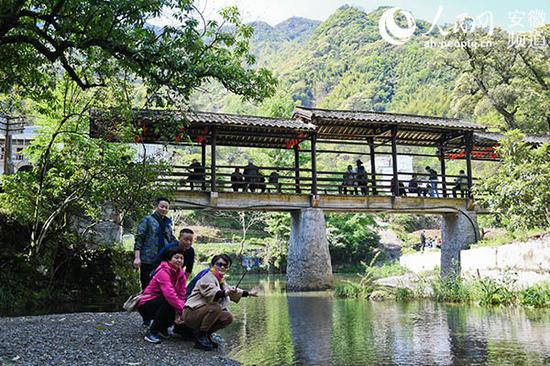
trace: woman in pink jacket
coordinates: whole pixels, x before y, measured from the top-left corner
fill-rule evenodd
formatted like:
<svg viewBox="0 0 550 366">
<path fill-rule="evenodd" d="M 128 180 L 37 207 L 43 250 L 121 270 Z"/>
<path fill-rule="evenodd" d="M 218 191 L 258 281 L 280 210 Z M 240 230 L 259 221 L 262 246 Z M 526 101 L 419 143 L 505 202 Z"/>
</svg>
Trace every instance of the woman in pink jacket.
<svg viewBox="0 0 550 366">
<path fill-rule="evenodd" d="M 182 314 L 185 303 L 186 285 L 186 280 L 183 268 L 184 256 L 182 248 L 178 247 L 166 251 L 163 257 L 163 260 L 155 272 L 149 284 L 144 290 L 138 305 L 138 310 L 145 321 L 152 320 L 152 323 L 145 337 L 146 340 L 152 343 L 160 343 L 162 338 L 169 338 L 167 328 L 175 323 L 180 323 L 182 319 Z"/>
</svg>

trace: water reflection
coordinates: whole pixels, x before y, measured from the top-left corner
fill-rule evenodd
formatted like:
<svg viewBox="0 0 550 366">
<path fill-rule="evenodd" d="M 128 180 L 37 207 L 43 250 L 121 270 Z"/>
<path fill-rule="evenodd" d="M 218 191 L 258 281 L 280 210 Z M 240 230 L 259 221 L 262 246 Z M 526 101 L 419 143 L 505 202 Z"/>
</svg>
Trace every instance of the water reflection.
<svg viewBox="0 0 550 366">
<path fill-rule="evenodd" d="M 247 365 L 490 365 L 550 365 L 550 311 L 524 311 L 520 309 L 508 309 L 442 305 L 430 302 L 397 303 L 393 302 L 373 303 L 364 301 L 333 299 L 329 292 L 315 293 L 295 293 L 285 294 L 283 279 L 256 279 L 266 295 L 255 299 L 246 299 L 232 308 L 237 317 L 235 324 L 223 331 L 228 355 Z"/>
<path fill-rule="evenodd" d="M 305 293 L 301 294 L 293 293 L 289 293 L 287 298 L 288 310 L 290 321 L 293 345 L 294 345 L 294 359 L 299 360 L 305 364 L 310 365 L 317 365 L 326 364 L 326 361 L 331 359 L 331 348 L 326 346 L 331 343 L 332 313 L 332 303 L 325 293 Z"/>
</svg>

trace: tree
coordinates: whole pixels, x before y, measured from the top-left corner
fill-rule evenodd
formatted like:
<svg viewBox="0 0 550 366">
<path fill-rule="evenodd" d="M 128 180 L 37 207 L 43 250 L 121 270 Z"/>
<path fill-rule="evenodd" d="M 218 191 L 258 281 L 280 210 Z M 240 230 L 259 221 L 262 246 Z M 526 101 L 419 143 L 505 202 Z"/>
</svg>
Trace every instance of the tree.
<svg viewBox="0 0 550 366">
<path fill-rule="evenodd" d="M 0 195 L 1 205 L 11 215 L 16 217 L 20 223 L 29 224 L 31 228 L 30 244 L 25 254 L 32 260 L 38 260 L 47 271 L 52 270 L 58 248 L 70 245 L 83 244 L 99 223 L 115 219 L 104 217 L 106 207 L 118 213 L 116 221 L 120 226 L 125 219 L 137 219 L 148 211 L 154 196 L 168 192 L 171 187 L 158 185 L 158 176 L 167 172 L 168 166 L 145 156 L 140 162 L 135 147 L 124 144 L 109 143 L 103 140 L 90 138 L 88 134 L 88 106 L 98 96 L 82 91 L 76 84 L 68 80 L 63 88 L 53 93 L 54 97 L 47 103 L 36 104 L 37 108 L 49 113 L 38 119 L 40 126 L 39 135 L 24 152 L 32 165 L 32 170 L 5 177 L 3 181 L 4 192 Z"/>
<path fill-rule="evenodd" d="M 527 132 L 538 133 L 550 131 L 550 56 L 550 25 L 546 25 L 532 33 L 512 35 L 497 27 L 491 35 L 484 29 L 478 28 L 465 32 L 451 32 L 446 40 L 460 42 L 461 46 L 451 50 L 445 60 L 446 64 L 459 72 L 454 91 L 453 108 L 457 114 L 481 117 L 491 114 L 493 110 L 497 113 L 491 117 L 493 126 L 506 130 L 510 130 L 519 128 Z M 461 23 L 460 28 L 468 27 L 468 23 Z"/>
<path fill-rule="evenodd" d="M 172 100 L 187 100 L 192 91 L 209 79 L 219 80 L 228 90 L 250 99 L 259 99 L 272 94 L 275 81 L 270 72 L 262 68 L 255 70 L 251 68 L 256 59 L 248 52 L 252 28 L 240 23 L 238 10 L 234 7 L 226 8 L 220 12 L 222 23 L 204 19 L 194 5 L 194 0 L 173 1 L 169 0 L 116 0 L 112 1 L 68 0 L 49 1 L 37 0 L 7 0 L 0 4 L 0 92 L 9 92 L 14 85 L 23 85 L 30 95 L 41 95 L 52 89 L 60 71 L 64 71 L 81 89 L 88 89 L 98 86 L 107 86 L 114 76 L 140 80 L 152 90 L 161 90 Z M 161 28 L 152 26 L 148 22 L 164 13 L 171 13 L 173 19 L 178 25 L 168 25 Z"/>
<path fill-rule="evenodd" d="M 550 145 L 547 143 L 535 148 L 523 141 L 524 136 L 518 131 L 511 131 L 501 141 L 497 151 L 501 159 L 497 172 L 474 188 L 477 193 L 476 200 L 496 214 L 496 219 L 505 226 L 512 230 L 550 227 L 550 208 L 548 204 L 550 200 L 550 162 L 548 158 L 550 153 Z"/>
</svg>

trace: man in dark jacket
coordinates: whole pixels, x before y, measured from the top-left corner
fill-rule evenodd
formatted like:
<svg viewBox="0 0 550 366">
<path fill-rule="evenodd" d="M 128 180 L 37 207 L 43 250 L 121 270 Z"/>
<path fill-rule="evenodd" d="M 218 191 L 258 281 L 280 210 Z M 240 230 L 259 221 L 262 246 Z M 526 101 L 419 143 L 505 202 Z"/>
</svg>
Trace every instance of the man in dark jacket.
<svg viewBox="0 0 550 366">
<path fill-rule="evenodd" d="M 155 211 L 150 215 L 146 216 L 140 223 L 137 228 L 134 247 L 135 257 L 133 264 L 135 268 L 140 270 L 140 280 L 143 290 L 147 286 L 150 280 L 150 273 L 154 270 L 153 263 L 159 252 L 168 244 L 176 240 L 172 231 L 172 221 L 166 216 L 169 210 L 170 202 L 168 198 L 162 197 L 158 197 L 156 201 Z"/>
<path fill-rule="evenodd" d="M 193 247 L 192 247 L 194 239 L 194 233 L 190 228 L 185 228 L 179 231 L 179 239 L 164 247 L 159 253 L 154 263 L 154 268 L 158 267 L 158 266 L 162 260 L 164 253 L 170 249 L 174 248 L 178 246 L 184 250 L 184 262 L 183 266 L 185 269 L 185 274 L 188 281 L 192 273 L 195 260 L 195 252 Z"/>
</svg>

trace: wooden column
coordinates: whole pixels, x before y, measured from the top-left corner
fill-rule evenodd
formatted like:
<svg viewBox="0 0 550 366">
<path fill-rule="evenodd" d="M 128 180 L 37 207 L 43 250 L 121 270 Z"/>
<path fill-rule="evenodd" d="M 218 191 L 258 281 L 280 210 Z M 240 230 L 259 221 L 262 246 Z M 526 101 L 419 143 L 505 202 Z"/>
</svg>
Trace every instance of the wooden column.
<svg viewBox="0 0 550 366">
<path fill-rule="evenodd" d="M 472 179 L 472 175 L 471 156 L 473 148 L 473 134 L 472 132 L 468 132 L 465 136 L 465 143 L 466 165 L 466 171 L 468 183 L 468 188 L 467 197 L 471 197 Z"/>
<path fill-rule="evenodd" d="M 445 167 L 446 169 L 445 162 L 445 152 L 444 148 L 441 144 L 438 149 L 438 156 L 440 160 L 441 169 L 442 187 L 443 197 L 447 197 L 446 182 L 446 172 Z"/>
<path fill-rule="evenodd" d="M 201 179 L 201 186 L 203 191 L 207 190 L 206 189 L 206 179 L 207 175 L 206 170 L 206 141 L 201 142 L 201 165 L 204 173 Z"/>
<path fill-rule="evenodd" d="M 375 151 L 374 140 L 372 137 L 368 139 L 370 155 L 371 175 L 372 193 L 373 195 L 377 195 L 376 180 L 376 170 L 375 155 Z"/>
<path fill-rule="evenodd" d="M 397 127 L 392 127 L 391 132 L 391 136 L 392 158 L 393 178 L 397 186 L 396 192 L 392 192 L 392 193 L 399 197 L 399 187 L 397 159 L 397 148 L 396 144 L 397 132 Z"/>
<path fill-rule="evenodd" d="M 316 195 L 317 195 L 317 177 L 316 156 L 316 133 L 314 133 L 311 137 L 311 166 L 312 170 L 311 175 L 311 194 Z"/>
<path fill-rule="evenodd" d="M 216 131 L 213 127 L 211 133 L 211 190 L 212 192 L 216 192 Z"/>
<path fill-rule="evenodd" d="M 293 147 L 294 151 L 294 159 L 295 179 L 295 192 L 297 193 L 301 193 L 300 184 L 300 175 L 299 168 L 300 170 L 299 157 L 299 145 L 296 145 Z"/>
</svg>

